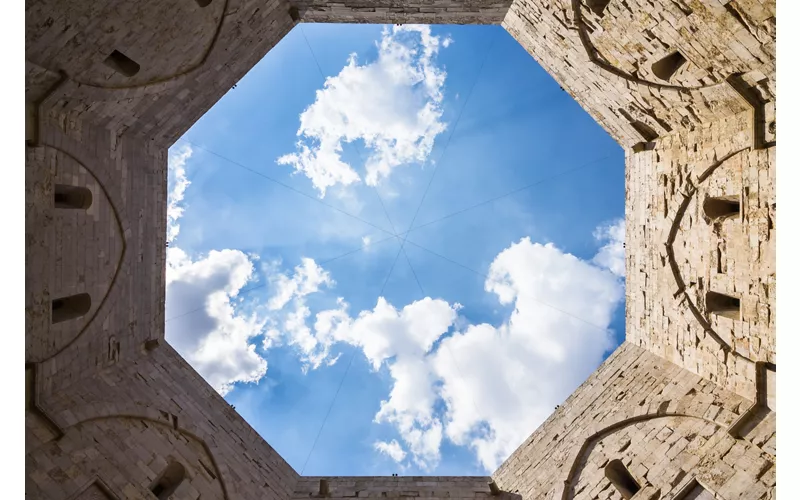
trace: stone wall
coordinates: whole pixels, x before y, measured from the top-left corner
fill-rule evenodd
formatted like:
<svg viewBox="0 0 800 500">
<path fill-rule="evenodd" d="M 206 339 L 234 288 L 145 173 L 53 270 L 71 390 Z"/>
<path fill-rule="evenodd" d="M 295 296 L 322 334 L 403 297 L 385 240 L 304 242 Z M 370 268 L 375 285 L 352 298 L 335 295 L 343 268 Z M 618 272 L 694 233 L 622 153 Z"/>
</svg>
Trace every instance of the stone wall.
<svg viewBox="0 0 800 500">
<path fill-rule="evenodd" d="M 143 351 L 139 357 L 121 361 L 37 401 L 38 412 L 26 411 L 26 492 L 33 498 L 69 498 L 99 478 L 111 494 L 108 498 L 153 498 L 148 491 L 170 462 L 178 462 L 186 468 L 186 477 L 171 499 L 228 498 L 286 500 L 291 496 L 299 475 L 168 345 L 162 341 Z M 46 415 L 50 422 L 44 421 L 40 414 Z"/>
<path fill-rule="evenodd" d="M 86 121 L 103 127 L 118 135 L 135 136 L 164 148 L 175 141 L 261 59 L 296 23 L 289 14 L 290 5 L 282 0 L 213 0 L 204 7 L 197 0 L 127 2 L 115 0 L 101 2 L 41 0 L 26 1 L 26 99 L 50 111 L 54 120 L 64 123 Z M 107 60 L 116 50 L 140 67 L 131 77 L 114 70 Z"/>
<path fill-rule="evenodd" d="M 343 0 L 335 3 L 325 0 L 301 0 L 291 3 L 298 8 L 298 14 L 303 22 L 400 24 L 500 24 L 505 16 L 513 0 L 400 0 Z"/>
<path fill-rule="evenodd" d="M 90 500 L 166 496 L 175 499 L 243 498 L 285 500 L 320 496 L 320 479 L 326 479 L 329 498 L 391 497 L 536 499 L 543 498 L 621 498 L 638 488 L 637 498 L 773 498 L 775 485 L 775 272 L 775 3 L 752 0 L 424 0 L 297 0 L 64 1 L 26 0 L 26 490 L 31 498 Z M 337 478 L 300 477 L 164 340 L 167 149 L 300 21 L 398 23 L 500 23 L 626 150 L 626 341 L 492 476 L 501 493 L 489 487 L 490 478 L 425 477 Z M 82 196 L 70 198 L 64 189 L 78 189 Z"/>
<path fill-rule="evenodd" d="M 771 444 L 754 445 L 750 440 L 731 436 L 728 430 L 750 407 L 751 402 L 652 354 L 626 342 L 557 409 L 504 463 L 492 476 L 502 490 L 528 498 L 564 499 L 569 498 L 623 498 L 606 476 L 605 467 L 615 459 L 621 461 L 642 489 L 641 498 L 649 498 L 658 491 L 664 499 L 679 498 L 678 494 L 694 481 L 723 498 L 770 498 L 775 484 L 775 451 Z M 774 439 L 774 418 L 763 418 L 758 424 L 759 443 Z"/>
<path fill-rule="evenodd" d="M 691 129 L 750 108 L 739 95 L 745 91 L 749 98 L 760 105 L 775 100 L 775 2 L 674 0 L 655 2 L 645 0 L 607 1 L 595 0 L 516 0 L 502 24 L 578 103 L 623 146 L 650 141 L 683 128 Z M 677 51 L 686 61 L 670 79 L 662 79 L 653 73 L 653 64 Z"/>
<path fill-rule="evenodd" d="M 346 498 L 416 498 L 434 500 L 450 499 L 465 500 L 480 498 L 488 499 L 491 495 L 489 485 L 490 477 L 405 476 L 375 477 L 362 476 L 348 477 L 322 477 L 304 476 L 296 484 L 293 495 L 293 500 L 304 500 L 323 497 L 333 500 L 342 500 Z"/>
<path fill-rule="evenodd" d="M 756 362 L 775 364 L 775 147 L 758 149 L 752 146 L 752 114 L 744 112 L 691 131 L 686 131 L 661 139 L 652 150 L 628 154 L 626 158 L 626 247 L 638 249 L 627 256 L 627 340 L 751 399 L 756 397 Z M 732 319 L 709 310 L 707 300 L 710 291 L 736 297 L 740 302 L 740 315 Z M 712 219 L 703 208 L 709 198 L 733 197 L 740 211 L 728 218 Z"/>
<path fill-rule="evenodd" d="M 165 287 L 166 175 L 166 151 L 131 136 L 118 136 L 106 129 L 81 121 L 58 125 L 49 121 L 41 122 L 35 147 L 26 148 L 26 243 L 28 264 L 26 270 L 26 363 L 37 363 L 39 392 L 50 393 L 119 360 L 138 356 L 146 339 L 163 337 Z M 53 300 L 81 292 L 90 294 L 91 308 L 81 318 L 51 324 Z M 92 204 L 87 210 L 56 208 L 54 192 L 56 184 L 85 187 L 92 191 Z"/>
</svg>

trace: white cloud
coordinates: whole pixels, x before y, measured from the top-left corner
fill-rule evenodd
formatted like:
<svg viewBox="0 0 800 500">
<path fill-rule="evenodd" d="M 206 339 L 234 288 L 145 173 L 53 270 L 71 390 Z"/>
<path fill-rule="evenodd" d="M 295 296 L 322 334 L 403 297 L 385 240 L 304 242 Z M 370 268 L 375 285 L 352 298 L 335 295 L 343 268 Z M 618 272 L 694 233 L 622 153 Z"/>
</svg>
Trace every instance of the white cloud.
<svg viewBox="0 0 800 500">
<path fill-rule="evenodd" d="M 362 139 L 370 152 L 366 160 L 366 184 L 374 186 L 397 166 L 414 162 L 424 162 L 431 152 L 435 137 L 447 128 L 442 121 L 442 94 L 446 72 L 435 64 L 435 58 L 440 48 L 449 46 L 451 40 L 432 35 L 429 26 L 404 25 L 384 29 L 375 61 L 360 66 L 354 53 L 338 75 L 326 79 L 323 89 L 317 91 L 315 101 L 301 114 L 297 152 L 281 156 L 276 162 L 292 166 L 308 177 L 323 198 L 327 189 L 338 184 L 346 186 L 361 181 L 359 174 L 342 159 L 343 144 Z"/>
<path fill-rule="evenodd" d="M 606 331 L 616 307 L 622 298 L 622 287 L 612 274 L 549 245 L 541 245 L 524 238 L 499 254 L 491 264 L 486 289 L 496 294 L 501 303 L 513 304 L 514 308 L 508 320 L 497 327 L 485 324 L 473 325 L 443 341 L 433 359 L 434 371 L 443 382 L 441 395 L 447 403 L 446 434 L 454 443 L 472 446 L 482 465 L 490 471 L 497 467 L 600 363 L 604 354 L 613 346 L 610 332 Z"/>
<path fill-rule="evenodd" d="M 579 259 L 549 244 L 543 245 L 524 237 L 498 254 L 488 269 L 485 290 L 511 309 L 499 325 L 473 324 L 459 313 L 461 305 L 428 297 L 398 308 L 379 296 L 374 308 L 351 315 L 348 303 L 340 297 L 335 307 L 313 313 L 307 302 L 308 296 L 335 285 L 330 275 L 312 259 L 305 258 L 289 273 L 281 273 L 278 264 L 263 265 L 275 290 L 267 303 L 270 319 L 241 313 L 233 305 L 243 287 L 254 277 L 254 258 L 230 248 L 192 259 L 181 248 L 169 247 L 167 258 L 167 319 L 203 306 L 202 310 L 167 322 L 169 342 L 223 395 L 237 382 L 256 382 L 266 373 L 267 363 L 255 350 L 255 339 L 266 330 L 264 349 L 284 340 L 297 348 L 305 370 L 335 363 L 339 357 L 331 352 L 337 342 L 358 347 L 374 370 L 387 369 L 393 385 L 373 420 L 393 426 L 399 439 L 374 442 L 375 450 L 401 463 L 412 463 L 429 471 L 438 465 L 443 440 L 471 448 L 480 464 L 492 471 L 593 371 L 613 344 L 608 325 L 623 296 L 624 252 L 624 224 L 619 220 L 594 231 L 602 246 L 590 262 Z M 185 150 L 170 157 L 171 174 L 184 186 L 170 190 L 170 223 L 176 227 L 182 212 L 179 204 L 188 185 L 184 168 L 192 152 Z"/>
<path fill-rule="evenodd" d="M 276 291 L 268 303 L 269 310 L 277 310 L 282 309 L 291 299 L 301 299 L 308 295 L 317 291 L 324 285 L 329 287 L 335 285 L 329 274 L 316 264 L 314 260 L 309 258 L 301 258 L 301 264 L 295 267 L 294 275 L 290 277 L 284 274 L 280 274 L 270 279 L 275 283 Z"/>
<path fill-rule="evenodd" d="M 625 273 L 625 250 L 624 246 L 625 238 L 625 222 L 623 217 L 606 225 L 602 225 L 595 230 L 594 235 L 595 239 L 603 245 L 594 258 L 594 262 L 599 265 L 608 269 L 619 277 L 624 277 Z"/>
<path fill-rule="evenodd" d="M 495 294 L 501 304 L 513 306 L 508 318 L 499 325 L 472 324 L 457 315 L 461 306 L 440 299 L 424 298 L 399 309 L 380 297 L 374 309 L 350 316 L 347 303 L 340 299 L 338 307 L 317 313 L 312 329 L 307 322 L 313 315 L 305 308 L 286 330 L 313 366 L 320 366 L 334 343 L 343 342 L 360 348 L 374 370 L 386 367 L 394 382 L 374 421 L 394 425 L 404 446 L 401 461 L 410 460 L 423 469 L 432 469 L 439 463 L 442 439 L 472 448 L 481 465 L 492 471 L 593 371 L 613 344 L 608 326 L 623 295 L 621 282 L 610 271 L 562 251 L 551 244 L 541 245 L 524 238 L 502 251 L 492 262 L 485 285 L 487 292 Z M 378 450 L 391 456 L 386 443 Z"/>
<path fill-rule="evenodd" d="M 174 152 L 170 152 L 168 160 L 168 173 L 170 184 L 173 186 L 168 195 L 167 220 L 167 241 L 171 242 L 178 236 L 180 229 L 178 221 L 183 215 L 184 207 L 179 204 L 183 201 L 185 191 L 191 183 L 187 180 L 185 168 L 187 161 L 191 158 L 193 151 L 191 147 L 185 144 Z"/>
<path fill-rule="evenodd" d="M 267 363 L 256 351 L 252 339 L 262 333 L 266 321 L 253 314 L 245 315 L 236 310 L 233 303 L 244 286 L 253 277 L 254 269 L 252 258 L 237 250 L 226 249 L 209 253 L 194 260 L 183 250 L 175 246 L 167 248 L 166 283 L 166 339 L 221 395 L 229 392 L 235 382 L 256 382 L 266 373 Z M 179 230 L 179 220 L 184 212 L 180 203 L 190 182 L 186 177 L 185 167 L 192 154 L 191 148 L 185 146 L 169 156 L 169 176 L 172 187 L 168 198 L 168 241 L 174 240 Z"/>
<path fill-rule="evenodd" d="M 234 382 L 257 382 L 267 371 L 267 362 L 256 351 L 252 339 L 261 334 L 266 322 L 254 314 L 246 315 L 237 311 L 232 302 L 253 274 L 253 264 L 247 256 L 238 250 L 211 251 L 207 256 L 196 260 L 191 260 L 184 251 L 178 248 L 168 248 L 167 265 L 166 318 L 176 318 L 167 323 L 167 340 L 222 396 L 229 392 Z M 196 312 L 199 303 L 203 309 Z"/>
<path fill-rule="evenodd" d="M 406 452 L 404 451 L 402 447 L 397 441 L 393 439 L 389 442 L 378 441 L 373 444 L 376 450 L 388 456 L 397 462 L 402 462 L 406 456 Z"/>
</svg>

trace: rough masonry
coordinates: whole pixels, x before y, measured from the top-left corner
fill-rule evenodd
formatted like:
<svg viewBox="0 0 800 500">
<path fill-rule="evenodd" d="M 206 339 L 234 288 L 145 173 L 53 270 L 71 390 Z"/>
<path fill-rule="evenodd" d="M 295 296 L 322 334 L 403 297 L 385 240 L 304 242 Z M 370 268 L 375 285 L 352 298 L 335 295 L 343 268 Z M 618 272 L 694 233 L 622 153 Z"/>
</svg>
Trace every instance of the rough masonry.
<svg viewBox="0 0 800 500">
<path fill-rule="evenodd" d="M 244 499 L 297 500 L 309 498 L 544 499 L 774 499 L 776 478 L 775 195 L 775 2 L 754 0 L 172 0 L 26 0 L 26 365 L 26 496 L 45 499 Z M 300 477 L 164 340 L 167 149 L 299 22 L 446 23 L 501 24 L 626 151 L 626 341 L 489 477 Z"/>
</svg>

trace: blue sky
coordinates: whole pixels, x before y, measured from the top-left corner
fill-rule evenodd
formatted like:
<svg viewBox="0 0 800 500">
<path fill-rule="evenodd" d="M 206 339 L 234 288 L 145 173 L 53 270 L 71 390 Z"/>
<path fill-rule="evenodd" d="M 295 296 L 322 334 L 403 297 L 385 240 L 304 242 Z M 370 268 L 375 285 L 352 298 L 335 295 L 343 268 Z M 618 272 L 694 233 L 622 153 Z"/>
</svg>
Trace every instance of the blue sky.
<svg viewBox="0 0 800 500">
<path fill-rule="evenodd" d="M 296 470 L 307 475 L 482 474 L 493 471 L 596 367 L 624 338 L 624 266 L 623 262 L 624 158 L 623 151 L 502 28 L 481 26 L 390 26 L 305 24 L 294 29 L 170 149 L 166 332 L 168 340 Z"/>
</svg>

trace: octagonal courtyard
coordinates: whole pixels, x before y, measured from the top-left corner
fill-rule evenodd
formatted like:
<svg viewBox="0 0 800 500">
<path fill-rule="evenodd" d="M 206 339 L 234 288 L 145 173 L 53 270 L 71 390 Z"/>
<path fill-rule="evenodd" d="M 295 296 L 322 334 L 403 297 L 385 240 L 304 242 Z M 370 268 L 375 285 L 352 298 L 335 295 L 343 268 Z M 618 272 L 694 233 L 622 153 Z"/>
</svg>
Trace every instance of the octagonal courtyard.
<svg viewBox="0 0 800 500">
<path fill-rule="evenodd" d="M 34 2 L 26 3 L 26 467 L 28 495 L 44 498 L 456 497 L 597 498 L 772 498 L 775 486 L 775 5 L 741 1 L 644 3 L 586 2 L 280 3 L 187 0 L 179 3 L 101 4 Z M 279 401 L 282 376 L 310 381 L 282 395 L 296 406 L 281 423 L 252 401 Z M 386 24 L 347 38 L 318 22 Z M 459 455 L 478 475 L 467 476 L 441 459 Z M 447 24 L 502 24 L 477 34 Z"/>
</svg>

